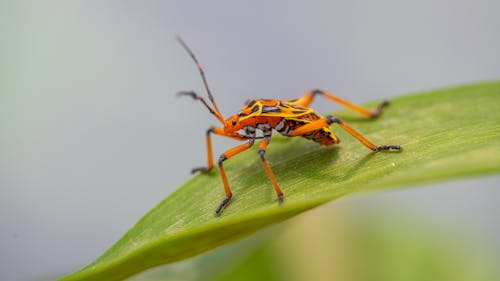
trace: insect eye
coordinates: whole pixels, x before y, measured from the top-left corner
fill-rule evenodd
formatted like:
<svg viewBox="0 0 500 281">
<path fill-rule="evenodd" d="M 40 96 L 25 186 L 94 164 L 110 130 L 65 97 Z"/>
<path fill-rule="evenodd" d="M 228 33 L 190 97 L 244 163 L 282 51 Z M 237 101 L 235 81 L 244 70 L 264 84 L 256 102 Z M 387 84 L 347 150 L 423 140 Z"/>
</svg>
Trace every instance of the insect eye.
<svg viewBox="0 0 500 281">
<path fill-rule="evenodd" d="M 232 125 L 235 126 L 236 124 L 236 120 L 233 119 L 232 121 Z"/>
</svg>

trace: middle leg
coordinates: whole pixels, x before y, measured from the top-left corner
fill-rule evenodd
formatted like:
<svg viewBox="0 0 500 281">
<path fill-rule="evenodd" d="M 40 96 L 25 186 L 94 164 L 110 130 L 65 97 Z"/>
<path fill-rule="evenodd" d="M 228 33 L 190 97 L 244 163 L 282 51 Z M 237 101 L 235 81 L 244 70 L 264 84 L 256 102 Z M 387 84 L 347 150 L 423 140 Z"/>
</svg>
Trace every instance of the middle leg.
<svg viewBox="0 0 500 281">
<path fill-rule="evenodd" d="M 267 161 L 265 157 L 266 148 L 270 141 L 270 137 L 265 137 L 259 144 L 259 148 L 258 152 L 260 156 L 265 169 L 276 192 L 278 198 L 278 202 L 281 204 L 284 200 L 284 196 L 283 193 L 280 188 Z"/>
</svg>

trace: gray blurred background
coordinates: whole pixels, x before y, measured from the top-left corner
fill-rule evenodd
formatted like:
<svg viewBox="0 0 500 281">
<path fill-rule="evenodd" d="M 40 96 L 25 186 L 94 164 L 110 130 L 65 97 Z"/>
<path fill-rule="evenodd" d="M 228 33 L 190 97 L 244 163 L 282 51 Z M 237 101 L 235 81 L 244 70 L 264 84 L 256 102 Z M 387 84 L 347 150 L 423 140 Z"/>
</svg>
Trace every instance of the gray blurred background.
<svg viewBox="0 0 500 281">
<path fill-rule="evenodd" d="M 187 55 L 175 41 L 175 34 L 181 35 L 192 48 L 205 68 L 211 86 L 222 112 L 227 116 L 237 111 L 245 100 L 251 98 L 296 98 L 309 89 L 318 87 L 329 90 L 352 101 L 360 103 L 406 93 L 452 85 L 500 78 L 500 2 L 495 0 L 463 1 L 281 1 L 252 1 L 246 4 L 233 1 L 3 1 L 0 7 L 0 280 L 42 280 L 55 278 L 80 268 L 99 256 L 145 213 L 190 177 L 189 169 L 206 162 L 204 138 L 205 129 L 217 122 L 200 104 L 188 99 L 177 99 L 174 94 L 180 90 L 195 90 L 204 95 L 199 74 Z M 498 221 L 500 191 L 496 188 L 500 178 L 496 176 L 478 180 L 465 180 L 373 196 L 373 204 L 383 206 L 394 204 L 417 210 L 424 216 L 443 217 L 443 222 L 451 221 L 494 238 L 498 248 L 500 233 Z M 318 100 L 313 106 L 322 113 L 340 108 L 332 103 Z M 215 155 L 233 145 L 233 141 L 214 139 Z M 353 197 L 350 204 L 360 204 Z"/>
</svg>

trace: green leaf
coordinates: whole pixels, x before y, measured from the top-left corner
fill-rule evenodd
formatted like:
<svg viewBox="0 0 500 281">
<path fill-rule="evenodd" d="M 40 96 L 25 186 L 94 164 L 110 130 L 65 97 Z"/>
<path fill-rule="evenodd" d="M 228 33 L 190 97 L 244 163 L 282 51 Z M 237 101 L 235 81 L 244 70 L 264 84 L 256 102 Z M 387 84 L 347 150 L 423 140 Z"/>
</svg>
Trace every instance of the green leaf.
<svg viewBox="0 0 500 281">
<path fill-rule="evenodd" d="M 128 281 L 149 281 L 172 280 L 194 281 L 261 280 L 271 281 L 276 280 L 298 281 L 307 280 L 330 280 L 417 281 L 424 280 L 483 281 L 500 280 L 500 271 L 497 266 L 500 256 L 496 247 L 492 247 L 496 241 L 488 231 L 479 231 L 468 224 L 458 223 L 449 217 L 429 216 L 429 210 L 417 212 L 410 206 L 404 205 L 412 200 L 394 194 L 378 196 L 362 196 L 313 210 L 239 241 L 187 260 L 158 267 L 133 277 Z M 396 198 L 404 201 L 391 201 Z"/>
<path fill-rule="evenodd" d="M 149 212 L 124 235 L 116 244 L 90 265 L 61 280 L 119 280 L 151 267 L 187 258 L 248 235 L 270 224 L 282 221 L 306 210 L 347 194 L 363 190 L 407 186 L 439 180 L 498 173 L 500 169 L 500 82 L 491 82 L 422 93 L 394 98 L 391 105 L 379 119 L 367 120 L 345 110 L 335 114 L 376 144 L 401 144 L 405 150 L 401 153 L 382 152 L 376 153 L 370 151 L 337 126 L 332 126 L 342 141 L 339 146 L 323 147 L 302 138 L 289 138 L 274 136 L 266 155 L 277 179 L 285 194 L 285 203 L 279 206 L 273 189 L 263 168 L 255 148 L 225 162 L 226 171 L 234 196 L 232 202 L 219 218 L 214 216 L 214 210 L 224 197 L 221 179 L 217 171 L 195 176 Z M 205 155 L 199 155 L 200 165 L 205 161 Z M 373 109 L 377 102 L 366 105 Z"/>
</svg>

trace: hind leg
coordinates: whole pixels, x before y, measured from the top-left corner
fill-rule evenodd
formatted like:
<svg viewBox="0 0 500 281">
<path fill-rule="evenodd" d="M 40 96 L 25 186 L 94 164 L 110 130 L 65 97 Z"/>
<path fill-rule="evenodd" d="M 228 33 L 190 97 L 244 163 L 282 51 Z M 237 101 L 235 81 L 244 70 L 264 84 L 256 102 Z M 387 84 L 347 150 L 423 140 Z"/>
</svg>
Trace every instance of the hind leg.
<svg viewBox="0 0 500 281">
<path fill-rule="evenodd" d="M 338 118 L 331 116 L 326 116 L 326 118 L 322 118 L 311 122 L 307 124 L 302 126 L 291 132 L 291 136 L 299 136 L 310 133 L 314 131 L 322 128 L 327 127 L 334 123 L 338 124 L 339 126 L 350 134 L 368 148 L 374 151 L 395 150 L 402 151 L 402 147 L 398 145 L 382 145 L 378 146 L 374 144 L 367 139 L 351 127 L 346 124 Z"/>
<path fill-rule="evenodd" d="M 389 101 L 385 100 L 378 105 L 375 110 L 371 111 L 363 107 L 340 98 L 328 92 L 317 89 L 306 93 L 300 98 L 294 101 L 293 104 L 297 105 L 301 107 L 309 107 L 309 106 L 317 95 L 322 96 L 332 101 L 342 105 L 365 116 L 369 118 L 373 118 L 379 116 L 382 112 L 384 107 L 389 106 Z"/>
</svg>

